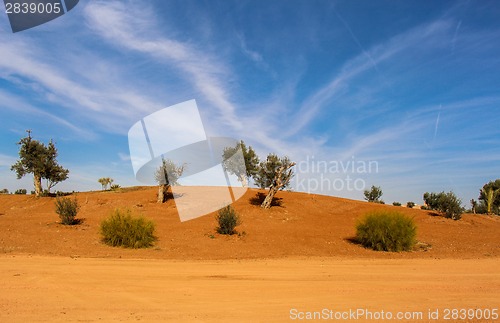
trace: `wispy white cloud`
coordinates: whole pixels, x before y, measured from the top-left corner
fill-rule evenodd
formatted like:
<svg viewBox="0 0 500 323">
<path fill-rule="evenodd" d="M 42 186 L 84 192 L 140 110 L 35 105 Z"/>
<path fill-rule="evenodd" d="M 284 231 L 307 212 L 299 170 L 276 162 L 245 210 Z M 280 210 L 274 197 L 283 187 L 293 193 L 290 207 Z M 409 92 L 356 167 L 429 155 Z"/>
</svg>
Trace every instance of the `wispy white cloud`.
<svg viewBox="0 0 500 323">
<path fill-rule="evenodd" d="M 126 5 L 118 1 L 95 1 L 88 4 L 85 8 L 85 17 L 90 27 L 99 35 L 113 44 L 148 55 L 158 61 L 177 68 L 187 81 L 191 82 L 219 112 L 219 117 L 227 124 L 237 129 L 241 129 L 242 125 L 236 117 L 234 104 L 230 101 L 230 95 L 226 85 L 227 78 L 231 77 L 226 65 L 219 62 L 212 54 L 189 43 L 170 38 L 166 35 L 153 32 L 158 29 L 155 14 L 142 2 L 130 2 Z"/>
<path fill-rule="evenodd" d="M 121 161 L 131 161 L 131 159 L 130 154 L 120 153 L 118 155 Z"/>
<path fill-rule="evenodd" d="M 237 37 L 239 41 L 239 43 L 243 53 L 250 59 L 256 63 L 260 63 L 264 60 L 261 54 L 253 50 L 250 50 L 247 45 L 244 36 L 241 34 L 237 34 Z"/>
<path fill-rule="evenodd" d="M 426 48 L 437 46 L 442 46 L 443 36 L 449 33 L 451 25 L 451 21 L 445 20 L 440 20 L 422 25 L 395 36 L 387 41 L 377 45 L 346 62 L 335 77 L 322 87 L 306 99 L 295 114 L 295 120 L 289 128 L 291 130 L 286 134 L 289 136 L 299 132 L 313 120 L 323 108 L 333 105 L 336 96 L 342 94 L 342 90 L 347 88 L 354 79 L 362 77 L 364 73 L 381 63 L 391 59 L 403 52 L 411 49 Z M 384 86 L 384 84 L 372 84 L 372 86 Z"/>
<path fill-rule="evenodd" d="M 114 60 L 89 51 L 76 42 L 65 53 L 64 60 L 53 55 L 51 45 L 40 42 L 26 36 L 11 37 L 5 34 L 0 34 L 1 45 L 0 50 L 0 77 L 8 81 L 19 88 L 28 90 L 33 94 L 28 97 L 16 97 L 14 102 L 9 103 L 10 107 L 20 106 L 39 114 L 43 114 L 56 122 L 69 128 L 78 135 L 84 135 L 88 139 L 96 138 L 95 133 L 101 131 L 126 133 L 131 124 L 145 114 L 163 108 L 165 103 L 159 102 L 144 94 L 150 85 L 146 84 L 144 88 L 137 89 L 132 79 L 125 77 L 128 67 L 120 66 Z M 32 103 L 35 98 L 52 105 L 50 112 L 41 108 L 34 108 Z M 14 96 L 10 95 L 9 101 L 14 100 Z M 4 98 L 8 92 L 3 91 Z M 9 102 L 3 101 L 4 106 Z"/>
<path fill-rule="evenodd" d="M 5 91 L 0 89 L 0 108 L 7 110 L 11 110 L 17 113 L 21 113 L 27 115 L 34 116 L 38 116 L 48 121 L 54 122 L 55 124 L 63 126 L 81 136 L 83 136 L 86 138 L 94 138 L 95 136 L 93 132 L 89 131 L 78 126 L 64 119 L 49 112 L 35 107 L 30 104 L 21 98 L 15 96 Z"/>
</svg>

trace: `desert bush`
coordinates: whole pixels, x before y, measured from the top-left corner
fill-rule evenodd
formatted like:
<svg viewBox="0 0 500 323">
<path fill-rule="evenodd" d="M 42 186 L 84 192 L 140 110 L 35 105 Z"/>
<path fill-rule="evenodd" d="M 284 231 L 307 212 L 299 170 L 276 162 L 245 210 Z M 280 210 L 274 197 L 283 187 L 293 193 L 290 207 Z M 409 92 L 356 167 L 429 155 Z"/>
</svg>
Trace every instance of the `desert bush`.
<svg viewBox="0 0 500 323">
<path fill-rule="evenodd" d="M 2 189 L 1 191 L 0 189 L 0 194 L 9 194 L 9 190 L 7 189 Z"/>
<path fill-rule="evenodd" d="M 461 204 L 461 200 L 451 191 L 447 193 L 443 192 L 437 193 L 424 193 L 424 200 L 430 210 L 435 210 L 439 211 L 444 214 L 445 218 L 450 218 L 455 220 L 459 220 L 464 210 Z"/>
<path fill-rule="evenodd" d="M 413 219 L 406 217 L 399 212 L 378 211 L 367 214 L 356 226 L 356 239 L 364 246 L 379 251 L 408 251 L 412 249 L 416 242 L 416 227 Z"/>
<path fill-rule="evenodd" d="M 408 202 L 407 203 L 407 208 L 413 208 L 415 205 L 415 203 L 410 201 Z"/>
<path fill-rule="evenodd" d="M 461 204 L 461 200 L 451 191 L 447 193 L 443 192 L 437 193 L 425 193 L 423 197 L 428 209 L 433 210 L 437 210 L 444 214 L 445 218 L 450 218 L 454 220 L 459 220 L 461 217 L 464 210 Z"/>
<path fill-rule="evenodd" d="M 449 192 L 442 195 L 439 200 L 439 204 L 438 209 L 443 213 L 446 218 L 450 218 L 454 220 L 458 220 L 461 219 L 464 210 L 461 205 L 461 201 L 453 192 Z"/>
<path fill-rule="evenodd" d="M 364 192 L 365 200 L 369 201 L 367 202 L 372 202 L 376 203 L 385 204 L 381 199 L 381 197 L 383 194 L 383 193 L 380 187 L 379 187 L 372 185 L 370 190 L 365 190 Z"/>
<path fill-rule="evenodd" d="M 111 246 L 117 246 L 129 248 L 146 248 L 152 246 L 156 238 L 154 235 L 155 226 L 153 222 L 142 216 L 137 217 L 132 215 L 130 210 L 121 211 L 116 209 L 109 217 L 101 222 L 100 229 L 103 242 Z"/>
<path fill-rule="evenodd" d="M 16 190 L 14 194 L 21 195 L 23 195 L 27 194 L 27 190 L 25 189 L 20 189 Z"/>
<path fill-rule="evenodd" d="M 401 206 L 401 203 L 399 202 L 393 202 L 393 204 L 392 202 L 393 206 Z"/>
<path fill-rule="evenodd" d="M 121 186 L 117 184 L 114 184 L 110 186 L 110 189 L 114 191 L 118 190 L 122 187 Z"/>
<path fill-rule="evenodd" d="M 487 206 L 485 202 L 483 201 L 479 201 L 478 205 L 476 207 L 476 213 L 481 214 L 487 214 Z"/>
<path fill-rule="evenodd" d="M 62 224 L 67 225 L 72 225 L 77 223 L 77 220 L 75 218 L 78 212 L 79 208 L 76 198 L 72 200 L 68 198 L 56 198 L 55 204 L 56 208 L 56 212 L 59 216 Z"/>
<path fill-rule="evenodd" d="M 223 234 L 231 235 L 235 233 L 235 227 L 242 223 L 238 215 L 232 207 L 229 205 L 221 209 L 220 209 L 216 217 L 218 223 L 217 232 Z"/>
</svg>

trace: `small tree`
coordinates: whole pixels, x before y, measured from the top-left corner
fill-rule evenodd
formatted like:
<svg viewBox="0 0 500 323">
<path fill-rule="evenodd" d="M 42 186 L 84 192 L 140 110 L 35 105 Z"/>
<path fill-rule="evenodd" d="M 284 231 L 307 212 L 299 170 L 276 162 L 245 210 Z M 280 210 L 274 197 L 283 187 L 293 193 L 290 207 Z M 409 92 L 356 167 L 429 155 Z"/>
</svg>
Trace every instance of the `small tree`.
<svg viewBox="0 0 500 323">
<path fill-rule="evenodd" d="M 31 131 L 29 130 L 26 132 L 28 133 L 27 137 L 21 139 L 18 145 L 20 146 L 19 155 L 19 159 L 15 164 L 11 166 L 11 170 L 16 172 L 18 180 L 28 174 L 33 174 L 33 178 L 35 191 L 35 194 L 38 198 L 43 192 L 41 180 L 47 178 L 48 190 L 58 183 L 68 178 L 69 171 L 60 166 L 57 162 L 57 150 L 52 140 L 47 146 L 40 142 L 31 138 Z"/>
<path fill-rule="evenodd" d="M 480 191 L 479 201 L 480 199 L 485 205 L 487 214 L 492 214 L 495 208 L 497 214 L 500 207 L 500 179 L 486 183 Z"/>
<path fill-rule="evenodd" d="M 383 193 L 380 187 L 379 187 L 372 185 L 370 190 L 365 190 L 364 192 L 365 200 L 369 201 L 367 202 L 379 203 L 383 204 L 383 201 L 381 200 L 380 199 L 383 194 Z"/>
<path fill-rule="evenodd" d="M 56 159 L 58 155 L 57 150 L 54 145 L 52 141 L 47 145 L 47 154 L 51 157 L 47 158 L 47 162 L 44 173 L 42 174 L 42 178 L 46 179 L 47 189 L 49 193 L 54 186 L 68 178 L 69 171 L 61 166 L 57 164 Z"/>
<path fill-rule="evenodd" d="M 450 218 L 454 220 L 459 220 L 461 217 L 464 210 L 461 204 L 461 200 L 451 191 L 447 193 L 443 192 L 437 193 L 430 193 L 426 192 L 423 197 L 425 202 L 429 209 L 433 210 L 437 210 L 442 213 L 443 213 L 446 218 Z"/>
<path fill-rule="evenodd" d="M 178 185 L 177 181 L 182 175 L 185 169 L 185 165 L 177 166 L 173 161 L 169 160 L 162 159 L 162 165 L 156 170 L 155 175 L 155 179 L 159 186 L 157 203 L 162 203 L 166 202 L 168 198 L 168 191 L 171 185 Z"/>
<path fill-rule="evenodd" d="M 115 181 L 111 178 L 107 177 L 103 177 L 103 178 L 98 179 L 98 182 L 102 185 L 102 189 L 103 191 L 108 189 L 108 184 L 111 188 L 111 184 Z"/>
<path fill-rule="evenodd" d="M 288 157 L 279 158 L 276 154 L 269 154 L 266 160 L 260 163 L 258 172 L 254 177 L 256 184 L 263 188 L 269 188 L 269 192 L 261 205 L 261 207 L 266 209 L 271 207 L 271 204 L 275 194 L 280 190 L 287 188 L 294 174 L 292 167 L 295 166 L 295 162 L 291 162 Z"/>
<path fill-rule="evenodd" d="M 475 214 L 476 214 L 477 205 L 477 201 L 475 199 L 471 199 L 470 201 L 471 205 L 471 212 Z"/>
<path fill-rule="evenodd" d="M 243 187 L 248 187 L 248 179 L 256 175 L 258 171 L 259 159 L 255 152 L 251 146 L 246 147 L 245 143 L 241 141 L 234 147 L 226 147 L 223 152 L 223 166 L 225 170 L 232 174 L 237 176 Z M 242 154 L 235 154 L 241 149 Z"/>
<path fill-rule="evenodd" d="M 441 196 L 439 200 L 439 210 L 444 213 L 446 218 L 450 218 L 454 220 L 459 220 L 461 217 L 464 210 L 461 204 L 461 200 L 452 192 L 448 192 Z"/>
<path fill-rule="evenodd" d="M 433 210 L 437 210 L 439 205 L 439 199 L 442 193 L 443 195 L 444 193 L 445 192 L 437 193 L 431 193 L 427 192 L 423 194 L 423 199 L 428 209 Z"/>
<path fill-rule="evenodd" d="M 407 203 L 407 208 L 413 208 L 415 205 L 415 203 L 410 201 L 408 202 Z"/>
<path fill-rule="evenodd" d="M 107 178 L 103 178 L 105 177 L 98 179 L 98 182 L 101 184 L 103 192 L 105 189 L 106 191 L 107 182 Z"/>
</svg>

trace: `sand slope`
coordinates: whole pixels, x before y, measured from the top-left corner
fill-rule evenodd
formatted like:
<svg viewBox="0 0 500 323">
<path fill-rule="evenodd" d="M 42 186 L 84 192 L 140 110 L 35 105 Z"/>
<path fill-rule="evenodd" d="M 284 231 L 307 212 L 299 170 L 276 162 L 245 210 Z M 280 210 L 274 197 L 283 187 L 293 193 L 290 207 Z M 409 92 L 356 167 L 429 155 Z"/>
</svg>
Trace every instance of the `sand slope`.
<svg viewBox="0 0 500 323">
<path fill-rule="evenodd" d="M 489 315 L 500 308 L 500 217 L 467 214 L 459 221 L 445 219 L 430 212 L 299 193 L 278 192 L 281 205 L 264 211 L 253 200 L 259 191 L 251 190 L 234 205 L 243 220 L 236 236 L 221 236 L 216 233 L 214 213 L 182 224 L 177 216 L 173 200 L 161 205 L 156 204 L 155 188 L 145 187 L 117 192 L 93 192 L 76 194 L 82 209 L 78 215 L 84 222 L 76 226 L 62 226 L 54 210 L 54 199 L 0 194 L 0 322 L 75 321 L 138 321 L 267 322 L 302 321 L 317 312 L 325 319 L 353 311 L 359 315 L 349 321 L 364 322 L 389 321 L 385 320 L 370 320 L 364 310 L 376 316 L 383 313 L 410 315 L 405 322 L 495 322 L 500 320 L 469 318 L 462 320 L 445 320 L 446 309 L 472 309 Z M 418 226 L 418 240 L 432 246 L 424 250 L 401 253 L 386 253 L 367 250 L 352 242 L 356 220 L 374 209 L 396 209 L 414 218 Z M 145 250 L 129 250 L 105 246 L 100 242 L 99 223 L 116 207 L 129 209 L 156 222 L 158 240 L 155 247 Z M 439 315 L 429 320 L 429 310 Z"/>
<path fill-rule="evenodd" d="M 283 205 L 264 210 L 251 203 L 259 191 L 251 190 L 233 205 L 244 221 L 237 229 L 240 234 L 231 237 L 219 235 L 215 232 L 216 221 L 213 214 L 185 222 L 180 222 L 173 200 L 161 205 L 156 203 L 156 188 L 152 187 L 118 193 L 112 192 L 93 192 L 76 194 L 81 207 L 79 216 L 84 222 L 76 226 L 66 226 L 59 224 L 59 219 L 54 210 L 54 198 L 36 198 L 29 196 L 0 195 L 0 253 L 74 256 L 91 257 L 120 257 L 176 259 L 221 259 L 299 256 L 332 256 L 384 258 L 486 258 L 500 256 L 500 217 L 467 214 L 458 222 L 438 216 L 432 216 L 432 212 L 301 193 L 278 192 L 277 196 Z M 417 239 L 432 246 L 431 250 L 401 254 L 381 253 L 364 249 L 349 240 L 354 236 L 356 221 L 366 213 L 375 209 L 396 209 L 414 218 L 418 226 Z M 158 241 L 155 247 L 149 250 L 129 250 L 110 248 L 100 242 L 99 223 L 116 208 L 129 208 L 136 214 L 142 214 L 156 222 Z"/>
</svg>

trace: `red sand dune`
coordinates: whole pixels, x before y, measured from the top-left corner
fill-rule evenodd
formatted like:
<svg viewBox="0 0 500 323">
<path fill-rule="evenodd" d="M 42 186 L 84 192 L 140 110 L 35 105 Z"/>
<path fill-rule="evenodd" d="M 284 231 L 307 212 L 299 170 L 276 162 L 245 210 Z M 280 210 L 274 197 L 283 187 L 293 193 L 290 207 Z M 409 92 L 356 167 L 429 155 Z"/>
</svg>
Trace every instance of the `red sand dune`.
<svg viewBox="0 0 500 323">
<path fill-rule="evenodd" d="M 281 205 L 265 211 L 250 202 L 259 191 L 250 189 L 234 206 L 244 222 L 237 228 L 239 235 L 223 236 L 215 232 L 215 213 L 181 224 L 172 201 L 162 205 L 156 203 L 156 188 L 145 187 L 115 192 L 98 192 L 78 193 L 77 198 L 81 208 L 78 216 L 84 223 L 74 226 L 62 226 L 54 210 L 54 199 L 0 194 L 0 322 L 37 321 L 232 321 L 263 322 L 296 321 L 315 312 L 339 314 L 351 311 L 367 310 L 373 313 L 421 312 L 423 316 L 403 321 L 410 322 L 492 322 L 500 320 L 469 318 L 462 320 L 446 320 L 446 309 L 471 309 L 481 313 L 499 309 L 500 289 L 500 217 L 466 214 L 457 222 L 425 211 L 301 193 L 278 192 Z M 428 247 L 411 252 L 397 253 L 377 252 L 365 249 L 351 241 L 357 219 L 373 209 L 395 209 L 414 218 L 418 226 L 417 239 Z M 100 242 L 99 224 L 114 208 L 128 208 L 153 220 L 156 224 L 158 240 L 154 247 L 146 250 L 132 250 L 108 247 Z M 430 312 L 439 314 L 437 320 L 428 318 Z M 373 321 L 362 315 L 356 322 Z"/>
</svg>

